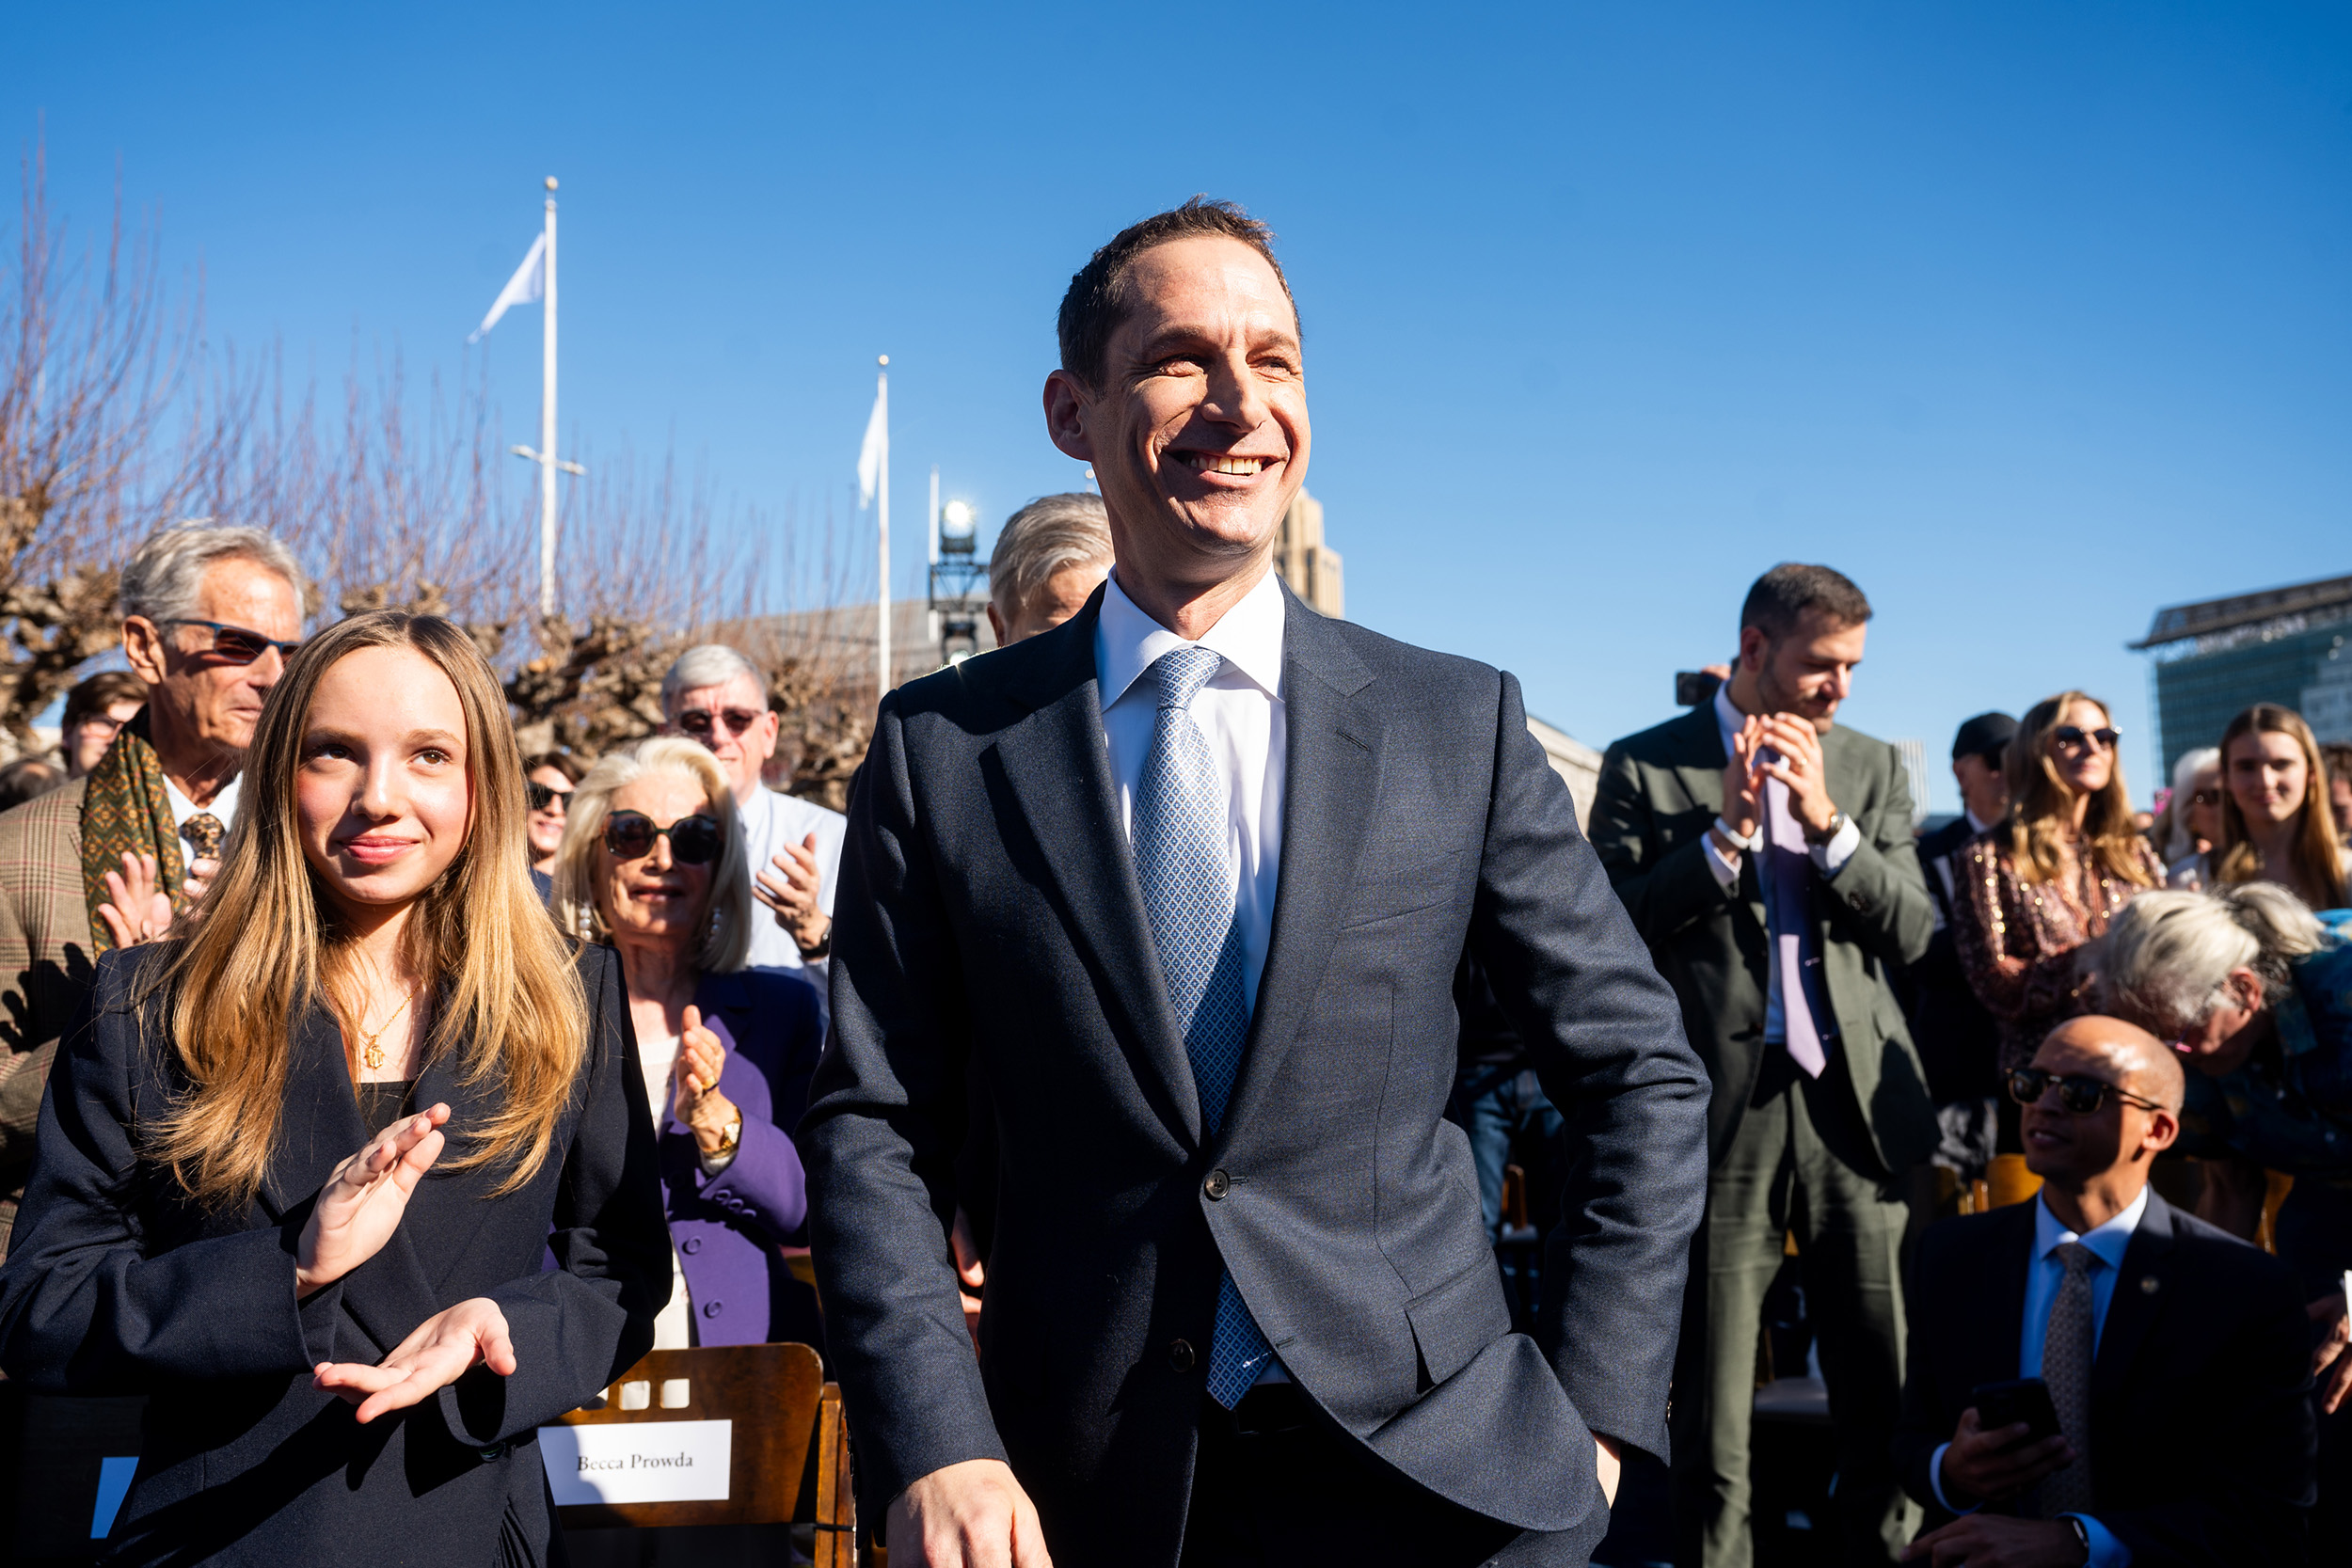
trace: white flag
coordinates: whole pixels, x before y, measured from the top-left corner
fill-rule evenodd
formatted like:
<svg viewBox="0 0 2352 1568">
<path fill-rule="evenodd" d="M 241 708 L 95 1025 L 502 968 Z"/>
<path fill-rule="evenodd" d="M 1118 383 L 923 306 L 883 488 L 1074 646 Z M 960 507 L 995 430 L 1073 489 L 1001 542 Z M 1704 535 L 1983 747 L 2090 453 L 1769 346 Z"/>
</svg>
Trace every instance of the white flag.
<svg viewBox="0 0 2352 1568">
<path fill-rule="evenodd" d="M 523 261 L 492 305 L 481 325 L 468 339 L 469 343 L 477 341 L 494 326 L 511 306 L 539 301 L 544 297 L 546 236 L 544 230 L 535 240 Z"/>
<path fill-rule="evenodd" d="M 859 509 L 864 510 L 873 499 L 887 447 L 887 390 L 885 382 L 878 386 L 878 393 L 865 436 L 858 463 L 860 493 Z"/>
</svg>

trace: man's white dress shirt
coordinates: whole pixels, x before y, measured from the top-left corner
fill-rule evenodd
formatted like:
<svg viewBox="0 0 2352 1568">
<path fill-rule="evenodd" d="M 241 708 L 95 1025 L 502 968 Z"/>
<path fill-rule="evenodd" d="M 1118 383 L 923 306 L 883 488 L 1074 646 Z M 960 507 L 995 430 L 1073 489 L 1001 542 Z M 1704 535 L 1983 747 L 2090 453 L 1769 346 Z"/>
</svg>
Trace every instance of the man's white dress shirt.
<svg viewBox="0 0 2352 1568">
<path fill-rule="evenodd" d="M 1189 711 L 1204 736 L 1228 792 L 1225 867 L 1244 943 L 1244 999 L 1252 1011 L 1267 952 L 1278 890 L 1288 731 L 1281 689 L 1285 607 L 1279 583 L 1271 570 L 1197 642 L 1223 657 L 1224 662 L 1193 700 Z M 1113 568 L 1096 626 L 1095 659 L 1112 778 L 1122 827 L 1132 839 L 1133 805 L 1155 728 L 1156 686 L 1137 682 L 1156 660 L 1170 650 L 1193 645 L 1152 620 L 1124 594 Z"/>
<path fill-rule="evenodd" d="M 1272 570 L 1197 641 L 1225 659 L 1187 709 L 1204 736 L 1229 796 L 1224 863 L 1244 944 L 1243 975 L 1246 1004 L 1253 1013 L 1267 953 L 1278 891 L 1287 752 L 1287 722 L 1281 687 L 1285 605 Z M 1156 726 L 1157 688 L 1139 679 L 1166 652 L 1192 645 L 1148 616 L 1122 593 L 1115 566 L 1106 587 L 1095 634 L 1095 662 L 1110 769 L 1121 824 L 1132 845 L 1133 806 Z M 1260 1384 L 1289 1381 L 1279 1357 L 1272 1357 L 1257 1380 Z"/>
<path fill-rule="evenodd" d="M 167 777 L 165 781 L 168 803 L 173 815 L 175 831 L 183 828 L 189 819 L 199 813 L 210 814 L 222 823 L 225 830 L 234 829 L 241 792 L 242 771 L 226 783 L 208 805 L 199 807 Z M 193 853 L 183 838 L 183 861 Z"/>
<path fill-rule="evenodd" d="M 2071 1231 L 2054 1215 L 2043 1199 L 2036 1197 L 2033 1259 L 2028 1271 L 2022 1321 L 2018 1377 L 2040 1378 L 2049 1318 L 2064 1278 L 2064 1265 L 2057 1256 L 2058 1246 L 2078 1241 L 2099 1259 L 2090 1277 L 2094 1357 L 2128 1245 L 2148 1207 L 2148 1190 L 2144 1187 L 2133 1202 L 2112 1219 L 2082 1235 Z M 2090 1514 L 2066 1515 L 2082 1519 L 2090 1538 L 2089 1568 L 2126 1568 L 2132 1560 L 2130 1549 Z M 1955 1513 L 1974 1511 L 1955 1509 L 1941 1489 L 1941 1467 L 1948 1443 L 1938 1447 L 1931 1456 L 1929 1475 L 1937 1501 Z"/>
<path fill-rule="evenodd" d="M 821 877 L 818 905 L 829 916 L 833 911 L 847 822 L 845 816 L 818 805 L 762 786 L 748 804 L 739 803 L 739 819 L 742 829 L 749 869 L 755 884 L 763 873 L 780 881 L 784 876 L 773 868 L 771 861 L 788 846 L 801 846 L 811 832 L 818 835 L 816 855 Z M 825 990 L 829 967 L 823 958 L 805 965 L 796 941 L 767 906 L 755 901 L 752 923 L 753 935 L 747 964 L 754 966 L 808 970 L 821 995 Z"/>
<path fill-rule="evenodd" d="M 1851 857 L 1861 843 L 1861 831 L 1850 813 L 1835 834 L 1824 844 L 1806 847 L 1818 874 L 1825 880 L 1833 879 Z M 1734 756 L 1734 742 L 1747 718 L 1730 702 L 1728 682 L 1717 687 L 1712 703 L 1726 765 Z M 1768 968 L 1768 990 L 1764 1039 L 1771 1044 L 1782 1044 L 1787 1040 L 1780 963 L 1770 963 Z M 1727 893 L 1737 886 L 1740 866 L 1740 856 L 1726 857 L 1711 836 L 1703 841 L 1706 858 L 1710 870 Z M 1835 1017 L 1816 1021 L 1825 1040 L 1837 1030 Z M 1767 777 L 1764 788 L 1786 794 L 1788 785 Z M 1720 817 L 1725 838 L 1731 837 L 1728 823 Z M 1758 860 L 1759 878 L 1764 874 L 1765 861 Z M 1759 801 L 1759 820 L 1767 814 Z"/>
</svg>

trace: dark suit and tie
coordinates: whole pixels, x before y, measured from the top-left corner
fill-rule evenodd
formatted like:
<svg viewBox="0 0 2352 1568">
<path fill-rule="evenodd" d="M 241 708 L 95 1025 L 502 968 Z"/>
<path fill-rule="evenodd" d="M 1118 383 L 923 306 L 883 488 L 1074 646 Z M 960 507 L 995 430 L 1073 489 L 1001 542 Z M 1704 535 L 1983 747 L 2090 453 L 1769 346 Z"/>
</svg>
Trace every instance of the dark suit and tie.
<svg viewBox="0 0 2352 1568">
<path fill-rule="evenodd" d="M 1913 1282 L 1909 1369 L 1898 1453 L 1904 1483 L 1939 1526 L 1979 1499 L 1947 1496 L 1938 1464 L 1979 1386 L 2039 1374 L 2049 1384 L 2064 1434 L 2086 1454 L 2025 1495 L 1994 1502 L 1991 1511 L 2044 1519 L 2080 1515 L 2093 1568 L 2127 1561 L 2135 1568 L 2234 1564 L 2273 1568 L 2303 1561 L 2304 1513 L 2312 1504 L 2314 1435 L 2303 1295 L 2286 1264 L 2172 1208 L 2150 1189 L 2135 1206 L 2084 1237 L 2066 1230 L 2041 1199 L 1933 1225 L 1923 1237 Z"/>
<path fill-rule="evenodd" d="M 1749 1430 L 1762 1303 L 1793 1230 L 1838 1436 L 1840 1560 L 1883 1560 L 1908 1535 L 1909 1523 L 1887 1456 L 1899 1407 L 1901 1366 L 1900 1246 L 1908 1217 L 1902 1181 L 1935 1145 L 1935 1114 L 1887 975 L 1925 949 L 1933 917 L 1912 846 L 1909 788 L 1896 749 L 1841 725 L 1819 736 L 1828 792 L 1848 819 L 1824 845 L 1807 844 L 1777 783 L 1768 792 L 1754 847 L 1732 869 L 1708 834 L 1724 810 L 1725 734 L 1743 721 L 1726 689 L 1689 714 L 1613 745 L 1603 762 L 1590 825 L 1593 845 L 1681 1005 L 1686 1029 L 1711 1074 L 1709 1212 L 1695 1241 L 1676 1398 L 1678 1560 L 1736 1568 L 1750 1561 Z"/>
<path fill-rule="evenodd" d="M 1672 1005 L 1526 725 L 1512 677 L 1316 616 L 1268 577 L 1196 644 L 1152 627 L 1113 582 L 1064 626 L 894 691 L 853 797 L 834 955 L 834 1034 L 805 1125 L 819 1283 L 871 1508 L 944 1465 L 1008 1459 L 1063 1567 L 1228 1560 L 1279 1534 L 1265 1509 L 1294 1507 L 1327 1553 L 1408 1551 L 1419 1560 L 1583 1562 L 1605 1527 L 1592 1433 L 1661 1453 L 1685 1248 L 1700 1203 L 1705 1080 Z M 1482 960 L 1581 1153 L 1550 1248 L 1540 1336 L 1511 1333 L 1465 1137 L 1442 1117 L 1455 1072 L 1454 974 L 1467 949 Z M 974 1364 L 943 1233 L 970 1096 L 985 1092 L 996 1118 L 998 1182 L 979 1366 Z M 1251 1454 L 1282 1467 L 1286 1488 L 1263 1496 Z"/>
</svg>

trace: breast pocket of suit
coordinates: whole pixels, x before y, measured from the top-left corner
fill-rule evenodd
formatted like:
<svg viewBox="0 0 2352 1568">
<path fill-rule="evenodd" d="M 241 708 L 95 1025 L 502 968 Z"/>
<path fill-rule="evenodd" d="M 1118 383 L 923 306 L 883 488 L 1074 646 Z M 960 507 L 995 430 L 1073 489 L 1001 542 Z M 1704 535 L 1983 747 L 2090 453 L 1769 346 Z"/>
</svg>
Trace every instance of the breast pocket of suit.
<svg viewBox="0 0 2352 1568">
<path fill-rule="evenodd" d="M 1472 850 L 1459 849 L 1412 856 L 1401 866 L 1384 864 L 1378 845 L 1371 845 L 1363 851 L 1369 863 L 1360 873 L 1339 924 L 1343 930 L 1440 907 L 1460 897 Z"/>
</svg>

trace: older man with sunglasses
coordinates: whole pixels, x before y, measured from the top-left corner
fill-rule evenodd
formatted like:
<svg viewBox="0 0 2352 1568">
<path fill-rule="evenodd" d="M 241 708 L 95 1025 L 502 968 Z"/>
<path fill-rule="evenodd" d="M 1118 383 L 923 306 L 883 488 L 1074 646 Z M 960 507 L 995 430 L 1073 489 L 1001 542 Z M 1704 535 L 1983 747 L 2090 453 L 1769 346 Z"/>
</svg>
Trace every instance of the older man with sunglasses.
<svg viewBox="0 0 2352 1568">
<path fill-rule="evenodd" d="M 2178 1136 L 2185 1076 L 2172 1052 L 2141 1028 L 2093 1015 L 2063 1022 L 2007 1084 L 2021 1109 L 2027 1166 L 2044 1181 L 2036 1200 L 1936 1225 L 1925 1234 L 1913 1279 L 1909 1376 L 1898 1455 L 1908 1490 L 1935 1514 L 1907 1560 L 1983 1568 L 2299 1562 L 2312 1490 L 2315 1443 L 2302 1293 L 2287 1265 L 2170 1207 L 2148 1184 L 2151 1162 Z M 2038 1381 L 2049 1402 L 2037 1419 L 2038 1388 L 1994 1388 L 2023 1378 Z"/>
<path fill-rule="evenodd" d="M 97 954 L 161 937 L 201 891 L 237 814 L 240 773 L 265 698 L 303 632 L 303 583 L 291 550 L 258 528 L 183 526 L 160 530 L 146 540 L 122 570 L 120 592 L 124 658 L 151 690 L 89 773 L 0 817 L 0 1259 L 31 1158 L 34 1129 L 49 1063 L 89 983 Z"/>
<path fill-rule="evenodd" d="M 749 963 L 755 967 L 806 968 L 821 997 L 827 983 L 834 893 L 847 825 L 843 815 L 765 786 L 761 768 L 778 751 L 779 719 L 768 705 L 768 680 L 754 662 L 733 647 L 714 643 L 692 646 L 678 657 L 664 677 L 660 697 L 668 729 L 699 741 L 711 751 L 730 778 L 742 827 L 753 895 L 773 917 L 755 921 Z"/>
</svg>

